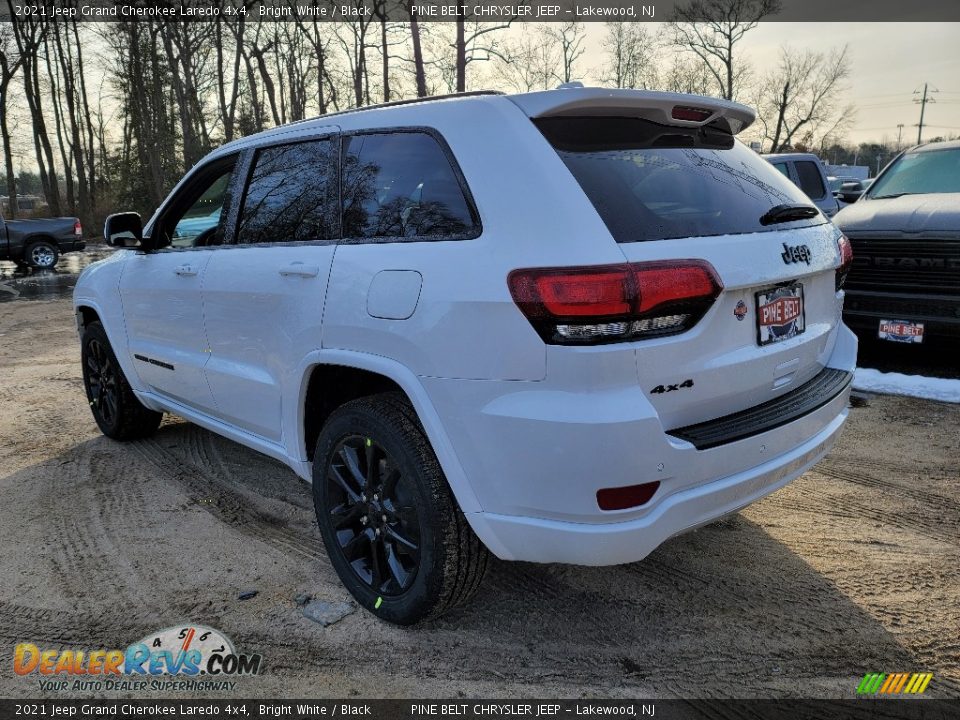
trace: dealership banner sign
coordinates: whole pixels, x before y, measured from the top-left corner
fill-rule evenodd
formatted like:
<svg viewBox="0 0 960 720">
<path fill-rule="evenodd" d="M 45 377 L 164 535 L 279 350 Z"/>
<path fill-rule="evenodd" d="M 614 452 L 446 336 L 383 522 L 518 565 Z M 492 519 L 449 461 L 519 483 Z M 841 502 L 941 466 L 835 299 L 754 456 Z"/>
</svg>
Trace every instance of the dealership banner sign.
<svg viewBox="0 0 960 720">
<path fill-rule="evenodd" d="M 687 21 L 721 20 L 722 4 L 704 0 L 693 2 L 686 0 L 505 0 L 499 2 L 477 2 L 469 0 L 265 0 L 10 0 L 0 4 L 0 22 L 35 17 L 107 22 L 112 21 L 327 21 L 332 22 L 373 20 L 437 22 L 476 21 L 501 22 L 602 22 L 617 21 L 640 22 L 667 22 L 678 18 Z M 960 21 L 960 3 L 940 0 L 914 0 L 908 3 L 891 0 L 849 0 L 841 4 L 829 0 L 781 0 L 779 9 L 763 17 L 767 22 L 844 22 L 939 22 Z"/>
</svg>

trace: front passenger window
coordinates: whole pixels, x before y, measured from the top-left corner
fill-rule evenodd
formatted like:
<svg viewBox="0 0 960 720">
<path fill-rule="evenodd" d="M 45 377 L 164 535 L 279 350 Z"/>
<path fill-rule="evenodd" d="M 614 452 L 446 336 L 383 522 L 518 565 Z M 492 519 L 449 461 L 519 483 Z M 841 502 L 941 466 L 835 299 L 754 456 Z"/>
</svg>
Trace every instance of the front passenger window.
<svg viewBox="0 0 960 720">
<path fill-rule="evenodd" d="M 157 229 L 160 234 L 159 247 L 186 248 L 201 247 L 223 243 L 222 228 L 236 158 L 231 158 L 226 165 L 222 162 L 204 172 L 175 198 L 172 205 L 160 222 Z"/>
</svg>

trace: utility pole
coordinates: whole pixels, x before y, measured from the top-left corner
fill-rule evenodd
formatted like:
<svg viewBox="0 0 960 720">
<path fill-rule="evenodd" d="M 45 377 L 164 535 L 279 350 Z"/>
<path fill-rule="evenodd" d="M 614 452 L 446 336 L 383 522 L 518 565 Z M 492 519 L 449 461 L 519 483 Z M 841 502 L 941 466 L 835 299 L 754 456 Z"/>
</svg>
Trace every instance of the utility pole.
<svg viewBox="0 0 960 720">
<path fill-rule="evenodd" d="M 925 83 L 923 88 L 922 99 L 918 100 L 914 98 L 914 102 L 919 102 L 921 105 L 921 109 L 920 120 L 918 126 L 918 136 L 917 143 L 921 144 L 925 108 L 926 104 L 936 102 L 933 98 L 928 97 L 928 87 L 928 83 Z M 929 90 L 929 92 L 935 93 L 940 91 L 935 88 Z M 920 90 L 915 90 L 913 94 L 916 95 L 920 94 Z"/>
<path fill-rule="evenodd" d="M 897 150 L 899 152 L 901 148 L 901 142 L 902 132 L 904 127 L 904 123 L 900 123 L 896 126 L 898 127 L 898 131 Z"/>
</svg>

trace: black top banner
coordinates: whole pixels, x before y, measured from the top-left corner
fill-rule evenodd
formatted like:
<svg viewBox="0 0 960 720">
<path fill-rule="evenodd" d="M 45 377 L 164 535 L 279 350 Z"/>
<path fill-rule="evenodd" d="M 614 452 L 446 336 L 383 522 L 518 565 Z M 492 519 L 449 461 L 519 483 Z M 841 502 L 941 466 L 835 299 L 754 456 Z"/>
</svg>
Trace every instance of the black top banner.
<svg viewBox="0 0 960 720">
<path fill-rule="evenodd" d="M 240 21 L 360 22 L 373 20 L 435 22 L 475 21 L 488 22 L 665 22 L 677 20 L 702 22 L 728 20 L 733 5 L 744 23 L 752 21 L 761 13 L 764 22 L 960 22 L 960 3 L 956 0 L 847 0 L 742 0 L 734 4 L 727 0 L 500 0 L 496 3 L 479 0 L 132 0 L 4 0 L 0 5 L 0 22 L 32 17 L 74 19 L 87 22 L 134 21 L 168 21 L 183 22 Z"/>
</svg>

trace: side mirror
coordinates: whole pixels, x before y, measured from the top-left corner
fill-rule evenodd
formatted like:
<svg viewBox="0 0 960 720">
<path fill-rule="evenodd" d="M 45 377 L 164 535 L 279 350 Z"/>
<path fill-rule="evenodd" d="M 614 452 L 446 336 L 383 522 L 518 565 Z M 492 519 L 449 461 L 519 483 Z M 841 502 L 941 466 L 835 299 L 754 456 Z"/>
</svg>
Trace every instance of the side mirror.
<svg viewBox="0 0 960 720">
<path fill-rule="evenodd" d="M 106 243 L 110 246 L 128 248 L 140 246 L 143 239 L 143 229 L 140 214 L 133 212 L 110 214 L 105 220 L 104 235 Z"/>
</svg>

